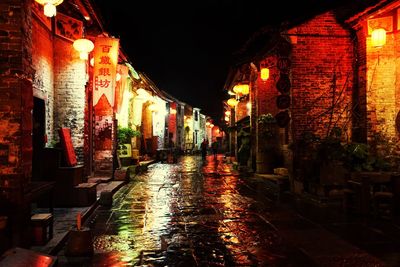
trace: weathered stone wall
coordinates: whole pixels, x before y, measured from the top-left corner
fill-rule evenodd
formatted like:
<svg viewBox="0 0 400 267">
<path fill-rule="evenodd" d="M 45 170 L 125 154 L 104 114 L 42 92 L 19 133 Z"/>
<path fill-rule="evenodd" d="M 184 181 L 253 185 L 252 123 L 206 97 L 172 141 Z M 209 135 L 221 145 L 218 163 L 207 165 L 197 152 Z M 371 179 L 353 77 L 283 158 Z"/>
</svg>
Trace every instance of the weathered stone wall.
<svg viewBox="0 0 400 267">
<path fill-rule="evenodd" d="M 84 142 L 84 126 L 85 96 L 85 86 L 87 81 L 86 76 L 86 61 L 79 59 L 79 53 L 72 47 L 72 42 L 56 37 L 54 40 L 54 75 L 55 97 L 55 108 L 54 112 L 55 126 L 55 132 L 62 127 L 66 127 L 71 129 L 71 136 L 74 148 L 77 156 L 78 162 L 82 163 L 84 158 L 83 154 Z"/>
</svg>

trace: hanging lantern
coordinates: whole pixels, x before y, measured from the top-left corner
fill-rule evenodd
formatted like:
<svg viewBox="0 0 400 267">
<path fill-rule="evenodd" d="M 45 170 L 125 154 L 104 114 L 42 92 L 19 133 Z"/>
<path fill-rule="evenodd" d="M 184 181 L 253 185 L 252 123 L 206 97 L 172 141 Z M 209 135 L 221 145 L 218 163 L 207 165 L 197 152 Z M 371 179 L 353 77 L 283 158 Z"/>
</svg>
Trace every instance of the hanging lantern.
<svg viewBox="0 0 400 267">
<path fill-rule="evenodd" d="M 233 108 L 237 105 L 238 101 L 236 99 L 232 98 L 231 97 L 228 101 L 227 99 L 227 104 L 232 108 Z"/>
<path fill-rule="evenodd" d="M 242 93 L 242 88 L 241 84 L 236 84 L 233 88 L 233 92 L 236 94 L 238 94 Z"/>
<path fill-rule="evenodd" d="M 226 112 L 225 110 L 225 115 L 228 116 L 232 115 L 231 114 L 231 111 L 227 110 Z"/>
<path fill-rule="evenodd" d="M 210 128 L 213 128 L 214 126 L 215 125 L 211 123 L 210 126 Z"/>
<path fill-rule="evenodd" d="M 241 87 L 241 93 L 244 95 L 248 95 L 249 93 L 249 85 L 247 84 L 242 84 Z"/>
<path fill-rule="evenodd" d="M 384 46 L 386 43 L 386 30 L 382 28 L 377 28 L 379 29 L 374 29 L 371 34 L 371 45 L 374 47 L 378 48 Z"/>
<path fill-rule="evenodd" d="M 38 3 L 44 6 L 44 15 L 48 17 L 52 17 L 56 15 L 56 6 L 62 3 L 64 1 L 62 0 L 34 0 Z"/>
<path fill-rule="evenodd" d="M 261 69 L 261 78 L 264 82 L 265 81 L 269 79 L 269 69 L 265 67 Z"/>
<path fill-rule="evenodd" d="M 177 112 L 177 110 L 173 108 L 170 109 L 170 114 L 176 114 Z"/>
<path fill-rule="evenodd" d="M 206 123 L 207 128 L 208 127 L 209 127 L 211 123 L 208 121 Z"/>
<path fill-rule="evenodd" d="M 158 107 L 157 104 L 153 103 L 148 106 L 149 110 L 153 112 L 157 112 L 158 111 Z"/>
<path fill-rule="evenodd" d="M 224 119 L 227 123 L 229 121 L 229 117 L 227 116 L 226 115 Z"/>
<path fill-rule="evenodd" d="M 89 59 L 88 58 L 88 53 L 89 53 L 94 49 L 94 45 L 93 42 L 87 39 L 81 38 L 83 39 L 78 39 L 74 41 L 73 46 L 80 54 L 80 59 L 85 60 Z"/>
</svg>

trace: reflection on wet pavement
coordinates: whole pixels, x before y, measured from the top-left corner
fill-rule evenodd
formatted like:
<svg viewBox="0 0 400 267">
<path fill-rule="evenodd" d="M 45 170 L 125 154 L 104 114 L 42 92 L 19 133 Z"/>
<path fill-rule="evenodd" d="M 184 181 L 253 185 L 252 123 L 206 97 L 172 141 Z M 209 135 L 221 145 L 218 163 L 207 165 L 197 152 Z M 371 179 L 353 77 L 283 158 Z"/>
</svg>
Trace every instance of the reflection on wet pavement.
<svg viewBox="0 0 400 267">
<path fill-rule="evenodd" d="M 178 164 L 152 164 L 147 172 L 139 175 L 115 195 L 112 209 L 99 207 L 89 220 L 89 227 L 93 230 L 95 255 L 81 266 L 313 266 L 312 262 L 299 251 L 285 244 L 272 225 L 256 212 L 261 209 L 265 211 L 267 203 L 259 203 L 255 192 L 248 189 L 240 177 L 218 161 L 214 161 L 211 156 L 204 163 L 199 156 L 183 156 Z"/>
</svg>

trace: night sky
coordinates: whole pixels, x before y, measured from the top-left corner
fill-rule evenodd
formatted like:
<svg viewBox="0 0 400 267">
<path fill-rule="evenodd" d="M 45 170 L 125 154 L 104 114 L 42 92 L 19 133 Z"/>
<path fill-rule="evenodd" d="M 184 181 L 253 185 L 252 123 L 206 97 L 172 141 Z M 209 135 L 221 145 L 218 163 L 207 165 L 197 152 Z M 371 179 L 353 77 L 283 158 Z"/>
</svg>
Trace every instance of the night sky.
<svg viewBox="0 0 400 267">
<path fill-rule="evenodd" d="M 192 106 L 201 108 L 203 114 L 209 115 L 215 119 L 219 119 L 222 107 L 221 101 L 224 97 L 223 88 L 228 71 L 233 59 L 233 53 L 239 50 L 252 33 L 269 24 L 273 24 L 338 4 L 341 0 L 305 0 L 301 1 L 233 0 L 172 1 L 148 0 L 137 1 L 117 0 L 94 0 L 99 8 L 107 31 L 113 36 L 121 38 L 121 44 L 123 49 L 127 54 L 135 69 L 145 73 L 155 82 L 158 87 Z M 274 7 L 270 6 L 273 1 Z"/>
</svg>

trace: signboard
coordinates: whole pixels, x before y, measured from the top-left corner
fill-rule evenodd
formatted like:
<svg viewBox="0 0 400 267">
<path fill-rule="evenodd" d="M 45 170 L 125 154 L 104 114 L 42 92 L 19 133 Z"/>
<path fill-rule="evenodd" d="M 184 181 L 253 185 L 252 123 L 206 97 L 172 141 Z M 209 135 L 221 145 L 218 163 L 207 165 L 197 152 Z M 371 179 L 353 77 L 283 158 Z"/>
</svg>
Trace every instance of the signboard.
<svg viewBox="0 0 400 267">
<path fill-rule="evenodd" d="M 118 57 L 119 43 L 119 39 L 113 38 L 101 37 L 97 37 L 95 40 L 94 56 L 93 89 L 93 105 L 95 106 L 98 102 L 102 95 L 104 94 L 110 105 L 112 108 L 114 105 L 114 99 L 117 67 Z"/>
<path fill-rule="evenodd" d="M 57 13 L 57 16 L 55 16 L 55 34 L 59 36 L 63 37 L 73 42 L 74 41 L 83 37 L 83 22 L 68 16 L 61 13 Z"/>
<path fill-rule="evenodd" d="M 75 152 L 73 146 L 71 138 L 70 129 L 68 128 L 61 128 L 60 130 L 59 128 L 59 133 L 62 145 L 63 146 L 66 160 L 66 164 L 69 166 L 73 166 L 77 165 L 77 161 Z"/>
</svg>

